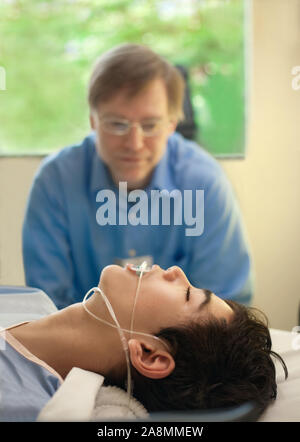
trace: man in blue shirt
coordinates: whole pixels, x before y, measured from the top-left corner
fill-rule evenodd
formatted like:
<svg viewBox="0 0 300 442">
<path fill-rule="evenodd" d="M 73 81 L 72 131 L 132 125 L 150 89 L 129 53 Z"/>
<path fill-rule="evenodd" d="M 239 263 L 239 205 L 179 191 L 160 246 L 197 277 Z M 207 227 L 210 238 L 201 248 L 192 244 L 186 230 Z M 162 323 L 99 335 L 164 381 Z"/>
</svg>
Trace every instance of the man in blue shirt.
<svg viewBox="0 0 300 442">
<path fill-rule="evenodd" d="M 28 202 L 23 229 L 23 251 L 26 283 L 44 290 L 60 308 L 81 300 L 86 291 L 96 285 L 102 268 L 108 264 L 132 262 L 138 264 L 145 260 L 150 264 L 156 263 L 165 269 L 176 264 L 182 268 L 193 285 L 210 290 L 225 299 L 230 298 L 243 303 L 249 303 L 252 295 L 252 278 L 250 257 L 239 209 L 228 180 L 216 160 L 195 143 L 185 139 L 174 131 L 182 115 L 184 83 L 176 68 L 148 48 L 128 43 L 113 49 L 99 58 L 91 75 L 88 94 L 92 132 L 80 144 L 66 148 L 44 160 L 35 177 Z"/>
</svg>

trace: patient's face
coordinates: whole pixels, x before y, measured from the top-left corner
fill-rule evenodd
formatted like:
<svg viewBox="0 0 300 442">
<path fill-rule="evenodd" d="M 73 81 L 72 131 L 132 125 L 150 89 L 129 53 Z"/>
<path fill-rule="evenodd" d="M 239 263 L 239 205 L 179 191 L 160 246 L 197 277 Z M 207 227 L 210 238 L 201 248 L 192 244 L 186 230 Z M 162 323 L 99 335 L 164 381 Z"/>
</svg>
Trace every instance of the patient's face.
<svg viewBox="0 0 300 442">
<path fill-rule="evenodd" d="M 155 264 L 150 272 L 143 274 L 139 292 L 136 303 L 133 330 L 148 333 L 156 333 L 162 328 L 179 325 L 181 323 L 195 320 L 200 322 L 207 318 L 211 315 L 216 318 L 223 318 L 229 321 L 233 315 L 232 309 L 225 301 L 213 294 L 209 297 L 207 291 L 191 286 L 183 271 L 177 266 L 164 270 Z M 99 285 L 109 299 L 122 328 L 130 329 L 131 316 L 139 277 L 129 264 L 124 268 L 114 265 L 103 268 Z"/>
</svg>

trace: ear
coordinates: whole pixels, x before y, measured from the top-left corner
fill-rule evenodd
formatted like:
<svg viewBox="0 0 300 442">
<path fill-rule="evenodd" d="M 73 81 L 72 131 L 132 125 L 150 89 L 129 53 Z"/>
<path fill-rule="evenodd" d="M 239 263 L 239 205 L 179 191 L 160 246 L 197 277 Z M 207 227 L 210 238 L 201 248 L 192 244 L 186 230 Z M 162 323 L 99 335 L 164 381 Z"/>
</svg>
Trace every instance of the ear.
<svg viewBox="0 0 300 442">
<path fill-rule="evenodd" d="M 141 341 L 136 339 L 131 339 L 128 343 L 130 357 L 132 364 L 143 376 L 154 379 L 159 379 L 167 377 L 175 368 L 175 363 L 173 358 L 169 352 L 165 350 L 158 348 L 154 345 L 149 344 L 145 341 Z"/>
<path fill-rule="evenodd" d="M 94 114 L 93 116 L 92 111 L 89 116 L 90 124 L 91 128 L 94 130 L 95 130 L 95 123 Z"/>
<path fill-rule="evenodd" d="M 173 117 L 170 121 L 169 132 L 169 136 L 175 131 L 178 124 L 178 119 L 174 118 Z"/>
</svg>

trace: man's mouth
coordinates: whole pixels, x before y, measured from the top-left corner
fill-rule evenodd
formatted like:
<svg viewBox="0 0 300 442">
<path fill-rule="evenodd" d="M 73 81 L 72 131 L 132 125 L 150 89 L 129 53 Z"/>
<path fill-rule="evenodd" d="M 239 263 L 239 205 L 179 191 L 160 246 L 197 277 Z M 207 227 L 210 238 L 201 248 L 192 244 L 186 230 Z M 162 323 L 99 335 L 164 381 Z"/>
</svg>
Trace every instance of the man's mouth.
<svg viewBox="0 0 300 442">
<path fill-rule="evenodd" d="M 121 157 L 120 160 L 125 162 L 134 163 L 138 163 L 144 161 L 145 161 L 145 159 L 141 157 Z"/>
</svg>

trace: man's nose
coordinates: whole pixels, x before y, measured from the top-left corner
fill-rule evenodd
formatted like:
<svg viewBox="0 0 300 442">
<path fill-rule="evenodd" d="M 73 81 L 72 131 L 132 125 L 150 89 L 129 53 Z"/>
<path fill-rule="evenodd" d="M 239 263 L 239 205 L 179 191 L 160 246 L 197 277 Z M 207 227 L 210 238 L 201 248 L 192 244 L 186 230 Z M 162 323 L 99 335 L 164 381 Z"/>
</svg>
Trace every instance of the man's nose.
<svg viewBox="0 0 300 442">
<path fill-rule="evenodd" d="M 130 129 L 127 135 L 126 134 L 126 139 L 125 146 L 129 149 L 133 151 L 137 151 L 141 149 L 143 146 L 144 142 L 144 138 L 142 130 L 140 126 L 136 125 L 135 125 L 130 128 Z"/>
</svg>

